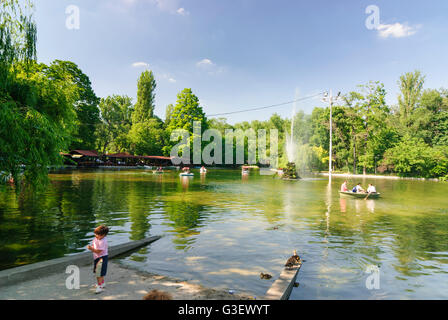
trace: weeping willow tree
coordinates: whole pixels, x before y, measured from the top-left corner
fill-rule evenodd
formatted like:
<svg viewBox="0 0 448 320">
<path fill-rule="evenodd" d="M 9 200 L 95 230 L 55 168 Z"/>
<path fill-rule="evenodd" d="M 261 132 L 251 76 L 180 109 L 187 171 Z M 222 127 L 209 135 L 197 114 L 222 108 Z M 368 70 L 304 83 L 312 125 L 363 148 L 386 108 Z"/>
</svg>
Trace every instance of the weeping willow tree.
<svg viewBox="0 0 448 320">
<path fill-rule="evenodd" d="M 37 29 L 32 16 L 33 6 L 30 1 L 12 0 L 1 0 L 0 5 L 0 172 L 3 176 L 12 177 L 17 190 L 22 190 L 24 186 L 34 190 L 45 185 L 48 180 L 48 166 L 62 162 L 59 151 L 64 150 L 70 141 L 70 137 L 73 130 L 75 117 L 73 106 L 74 89 L 73 84 L 62 75 L 55 77 L 53 68 L 36 62 Z"/>
</svg>

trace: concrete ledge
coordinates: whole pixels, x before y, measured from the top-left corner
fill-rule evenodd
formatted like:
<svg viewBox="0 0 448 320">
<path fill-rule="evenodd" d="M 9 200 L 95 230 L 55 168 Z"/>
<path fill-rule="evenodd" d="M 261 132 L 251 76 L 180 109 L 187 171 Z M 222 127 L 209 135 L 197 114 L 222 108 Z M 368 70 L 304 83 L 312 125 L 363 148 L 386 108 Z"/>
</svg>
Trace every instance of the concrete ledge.
<svg viewBox="0 0 448 320">
<path fill-rule="evenodd" d="M 296 279 L 302 265 L 297 266 L 292 268 L 285 268 L 282 272 L 280 276 L 273 284 L 267 292 L 264 298 L 266 300 L 288 300 L 294 286 Z"/>
<path fill-rule="evenodd" d="M 72 265 L 83 266 L 92 263 L 92 252 L 84 252 L 82 253 L 76 254 L 55 259 L 36 263 L 10 269 L 0 271 L 0 287 L 6 286 L 29 280 L 31 280 L 57 273 L 65 273 L 67 266 Z M 161 238 L 158 235 L 141 240 L 128 242 L 126 243 L 109 247 L 109 259 L 132 250 L 149 244 Z"/>
</svg>

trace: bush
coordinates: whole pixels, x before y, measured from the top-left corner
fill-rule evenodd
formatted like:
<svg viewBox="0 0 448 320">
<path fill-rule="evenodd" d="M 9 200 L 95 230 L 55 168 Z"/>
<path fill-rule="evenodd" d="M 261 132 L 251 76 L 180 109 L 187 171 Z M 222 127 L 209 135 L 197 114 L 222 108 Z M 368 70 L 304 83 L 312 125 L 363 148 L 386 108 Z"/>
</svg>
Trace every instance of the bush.
<svg viewBox="0 0 448 320">
<path fill-rule="evenodd" d="M 393 167 L 393 169 L 399 176 L 408 177 L 418 177 L 433 178 L 446 176 L 448 173 L 448 150 L 444 147 L 431 147 L 425 143 L 422 139 L 412 138 L 408 136 L 405 136 L 402 141 L 393 148 L 386 151 L 383 163 L 381 164 L 384 166 Z"/>
</svg>

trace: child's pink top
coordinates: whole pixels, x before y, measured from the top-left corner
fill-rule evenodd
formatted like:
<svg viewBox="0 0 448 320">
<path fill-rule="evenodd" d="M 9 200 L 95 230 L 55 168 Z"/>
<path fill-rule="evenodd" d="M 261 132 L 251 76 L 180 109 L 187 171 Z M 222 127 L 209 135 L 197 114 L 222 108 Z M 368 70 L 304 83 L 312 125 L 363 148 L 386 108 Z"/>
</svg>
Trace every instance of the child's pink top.
<svg viewBox="0 0 448 320">
<path fill-rule="evenodd" d="M 94 253 L 93 252 L 94 259 L 95 259 L 108 255 L 108 246 L 107 239 L 105 236 L 103 239 L 99 240 L 96 238 L 92 241 L 92 245 L 95 250 L 102 250 L 102 252 L 98 254 Z"/>
</svg>

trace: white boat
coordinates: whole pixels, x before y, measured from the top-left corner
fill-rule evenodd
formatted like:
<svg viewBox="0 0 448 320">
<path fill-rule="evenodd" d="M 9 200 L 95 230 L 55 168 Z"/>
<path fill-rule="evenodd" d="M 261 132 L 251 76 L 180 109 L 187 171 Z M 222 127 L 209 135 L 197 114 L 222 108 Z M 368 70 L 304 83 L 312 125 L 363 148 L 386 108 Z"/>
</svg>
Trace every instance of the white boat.
<svg viewBox="0 0 448 320">
<path fill-rule="evenodd" d="M 181 177 L 186 176 L 194 176 L 194 174 L 192 173 L 180 173 L 180 175 Z"/>
</svg>

